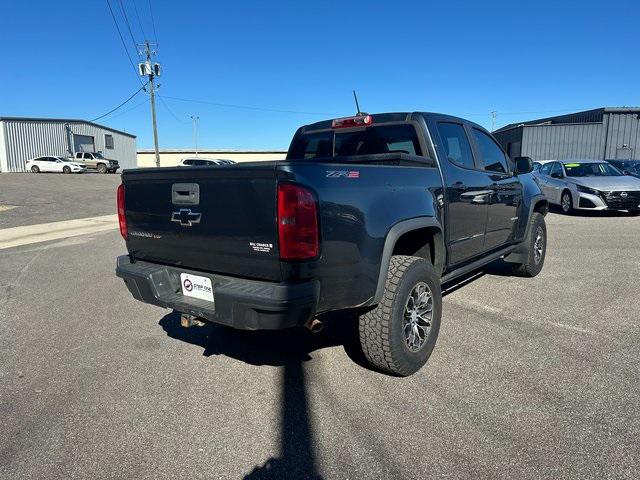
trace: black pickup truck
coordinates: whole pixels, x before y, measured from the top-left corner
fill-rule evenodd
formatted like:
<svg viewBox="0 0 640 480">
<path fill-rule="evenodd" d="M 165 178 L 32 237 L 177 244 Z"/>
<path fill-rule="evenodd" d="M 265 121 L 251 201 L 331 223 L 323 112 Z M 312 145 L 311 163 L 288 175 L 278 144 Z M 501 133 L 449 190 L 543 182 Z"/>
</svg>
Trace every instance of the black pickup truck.
<svg viewBox="0 0 640 480">
<path fill-rule="evenodd" d="M 208 321 L 241 329 L 278 329 L 297 326 L 316 328 L 330 312 L 348 309 L 358 314 L 360 340 L 365 357 L 378 369 L 397 375 L 411 375 L 427 362 L 438 336 L 442 308 L 441 285 L 502 257 L 513 264 L 516 273 L 533 277 L 540 272 L 545 258 L 547 201 L 531 176 L 532 160 L 523 156 L 512 163 L 493 138 L 482 126 L 456 117 L 430 113 L 382 113 L 323 121 L 302 127 L 295 133 L 285 161 L 243 163 L 231 166 L 124 170 L 118 192 L 118 212 L 121 232 L 129 253 L 118 258 L 116 272 L 137 300 L 183 312 L 183 320 Z"/>
</svg>

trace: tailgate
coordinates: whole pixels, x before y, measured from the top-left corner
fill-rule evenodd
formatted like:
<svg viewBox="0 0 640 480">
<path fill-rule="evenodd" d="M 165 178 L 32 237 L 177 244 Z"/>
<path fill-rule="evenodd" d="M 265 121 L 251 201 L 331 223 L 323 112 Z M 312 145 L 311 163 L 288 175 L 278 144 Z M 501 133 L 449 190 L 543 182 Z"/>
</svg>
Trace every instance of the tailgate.
<svg viewBox="0 0 640 480">
<path fill-rule="evenodd" d="M 276 180 L 275 165 L 270 162 L 263 165 L 216 167 L 185 167 L 130 170 L 123 173 L 127 224 L 129 233 L 128 248 L 133 258 L 191 269 L 242 277 L 277 281 L 281 280 L 277 243 Z"/>
</svg>

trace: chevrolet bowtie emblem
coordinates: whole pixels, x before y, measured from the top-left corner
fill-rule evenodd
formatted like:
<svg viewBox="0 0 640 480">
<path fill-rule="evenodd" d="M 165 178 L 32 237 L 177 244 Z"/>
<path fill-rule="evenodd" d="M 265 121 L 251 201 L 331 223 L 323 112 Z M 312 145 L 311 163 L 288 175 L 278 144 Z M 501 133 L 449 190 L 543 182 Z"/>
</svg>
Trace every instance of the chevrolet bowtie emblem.
<svg viewBox="0 0 640 480">
<path fill-rule="evenodd" d="M 178 211 L 172 213 L 171 220 L 173 222 L 179 223 L 182 226 L 189 227 L 200 222 L 202 214 L 201 213 L 193 212 L 189 209 L 181 209 Z"/>
</svg>

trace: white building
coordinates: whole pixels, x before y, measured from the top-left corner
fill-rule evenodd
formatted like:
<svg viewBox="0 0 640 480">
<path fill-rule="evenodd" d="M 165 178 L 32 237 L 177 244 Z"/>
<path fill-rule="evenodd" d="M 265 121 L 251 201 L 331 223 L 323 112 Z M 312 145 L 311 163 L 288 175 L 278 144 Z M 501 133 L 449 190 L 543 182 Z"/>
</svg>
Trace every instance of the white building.
<svg viewBox="0 0 640 480">
<path fill-rule="evenodd" d="M 286 158 L 287 151 L 283 150 L 224 150 L 202 149 L 197 151 L 190 149 L 159 149 L 160 162 L 160 166 L 176 166 L 183 158 L 192 157 L 196 157 L 218 159 L 232 160 L 239 163 L 243 162 L 254 161 L 282 160 Z M 150 149 L 137 151 L 137 163 L 138 167 L 155 167 L 155 157 L 154 150 Z"/>
<path fill-rule="evenodd" d="M 83 120 L 65 119 L 8 117 L 0 117 L 0 172 L 24 172 L 26 160 L 40 156 L 71 156 L 76 152 L 84 151 L 91 152 L 102 152 L 105 158 L 118 160 L 122 169 L 136 167 L 136 136 L 131 134 Z"/>
</svg>

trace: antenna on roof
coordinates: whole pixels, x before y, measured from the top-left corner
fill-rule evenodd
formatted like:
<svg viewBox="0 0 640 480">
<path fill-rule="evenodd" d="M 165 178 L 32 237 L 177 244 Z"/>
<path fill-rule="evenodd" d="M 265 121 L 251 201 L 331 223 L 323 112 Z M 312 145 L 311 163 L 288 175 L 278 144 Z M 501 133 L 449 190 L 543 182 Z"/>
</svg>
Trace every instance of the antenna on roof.
<svg viewBox="0 0 640 480">
<path fill-rule="evenodd" d="M 353 90 L 353 94 L 357 110 L 356 115 L 360 116 L 361 115 L 367 115 L 367 113 L 360 110 L 359 104 L 356 92 L 357 91 Z"/>
</svg>

